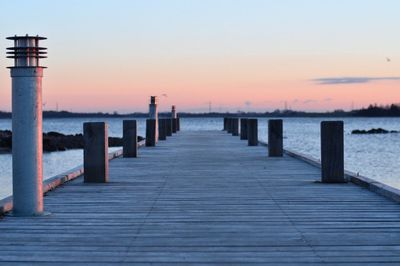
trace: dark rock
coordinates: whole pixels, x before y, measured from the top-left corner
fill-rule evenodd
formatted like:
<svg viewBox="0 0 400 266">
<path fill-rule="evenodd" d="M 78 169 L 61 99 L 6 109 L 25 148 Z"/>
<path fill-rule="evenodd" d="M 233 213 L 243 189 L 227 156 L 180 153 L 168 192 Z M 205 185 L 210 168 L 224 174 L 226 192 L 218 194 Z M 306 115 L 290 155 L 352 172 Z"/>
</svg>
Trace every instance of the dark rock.
<svg viewBox="0 0 400 266">
<path fill-rule="evenodd" d="M 48 152 L 61 151 L 65 151 L 71 149 L 83 149 L 84 145 L 83 134 L 65 135 L 61 133 L 57 132 L 49 132 L 47 133 L 43 133 L 43 151 Z M 3 152 L 11 152 L 12 146 L 12 132 L 8 130 L 0 131 L 0 150 Z M 109 147 L 117 147 L 122 146 L 122 138 L 109 137 Z M 142 141 L 144 138 L 138 135 L 138 141 Z"/>
<path fill-rule="evenodd" d="M 387 130 L 380 128 L 373 128 L 369 130 L 354 130 L 350 133 L 353 134 L 382 134 L 395 133 L 399 133 L 399 131 L 392 130 L 392 131 Z"/>
</svg>

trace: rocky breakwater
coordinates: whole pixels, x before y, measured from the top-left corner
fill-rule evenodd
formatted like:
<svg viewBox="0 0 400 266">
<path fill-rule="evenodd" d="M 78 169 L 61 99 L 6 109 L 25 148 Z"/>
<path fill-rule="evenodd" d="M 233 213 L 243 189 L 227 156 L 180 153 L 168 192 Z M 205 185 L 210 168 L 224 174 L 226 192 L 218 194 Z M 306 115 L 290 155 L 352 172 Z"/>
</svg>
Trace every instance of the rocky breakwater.
<svg viewBox="0 0 400 266">
<path fill-rule="evenodd" d="M 46 152 L 65 151 L 71 149 L 83 149 L 84 145 L 83 134 L 67 135 L 57 132 L 49 132 L 47 133 L 43 133 L 43 151 Z M 9 130 L 0 130 L 0 152 L 5 153 L 11 152 L 12 146 L 12 132 Z M 122 138 L 113 137 L 109 137 L 109 147 L 117 147 L 122 146 Z M 145 139 L 138 135 L 138 141 Z"/>
<path fill-rule="evenodd" d="M 369 130 L 361 130 L 357 129 L 352 131 L 351 134 L 369 134 L 384 134 L 395 133 L 399 133 L 399 131 L 392 130 L 388 130 L 381 128 L 373 128 Z"/>
</svg>

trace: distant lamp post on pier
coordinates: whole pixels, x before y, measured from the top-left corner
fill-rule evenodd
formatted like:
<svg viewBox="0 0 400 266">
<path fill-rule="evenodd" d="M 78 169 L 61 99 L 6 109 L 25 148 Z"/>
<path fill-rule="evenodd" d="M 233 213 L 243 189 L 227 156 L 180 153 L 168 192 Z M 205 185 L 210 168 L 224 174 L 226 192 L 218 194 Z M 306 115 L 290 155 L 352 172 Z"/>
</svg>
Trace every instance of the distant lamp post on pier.
<svg viewBox="0 0 400 266">
<path fill-rule="evenodd" d="M 43 197 L 42 184 L 43 180 L 42 163 L 42 81 L 44 67 L 39 65 L 39 60 L 46 57 L 46 48 L 39 46 L 39 41 L 47 39 L 45 37 L 24 35 L 9 37 L 6 39 L 14 41 L 14 46 L 7 49 L 7 58 L 14 58 L 14 66 L 10 67 L 12 82 L 12 136 L 13 202 L 13 215 L 18 216 L 34 216 L 43 214 Z"/>
<path fill-rule="evenodd" d="M 159 130 L 158 127 L 158 116 L 157 97 L 155 96 L 151 96 L 150 98 L 149 111 L 149 119 L 147 119 L 146 124 L 146 146 L 155 146 L 158 141 Z"/>
<path fill-rule="evenodd" d="M 174 105 L 172 105 L 171 110 L 172 127 L 172 132 L 175 133 L 178 131 L 178 127 L 177 123 L 178 125 L 177 119 L 176 106 Z"/>
</svg>

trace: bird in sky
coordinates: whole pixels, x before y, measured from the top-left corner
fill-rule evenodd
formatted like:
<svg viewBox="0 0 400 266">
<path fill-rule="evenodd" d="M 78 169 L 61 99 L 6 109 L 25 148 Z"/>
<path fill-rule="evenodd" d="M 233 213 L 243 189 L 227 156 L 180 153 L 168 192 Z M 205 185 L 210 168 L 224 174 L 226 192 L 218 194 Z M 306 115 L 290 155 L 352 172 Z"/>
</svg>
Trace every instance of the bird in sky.
<svg viewBox="0 0 400 266">
<path fill-rule="evenodd" d="M 391 62 L 391 59 L 387 57 L 386 56 L 386 61 L 389 62 Z"/>
<path fill-rule="evenodd" d="M 168 95 L 164 93 L 161 95 L 164 97 L 168 97 Z"/>
</svg>

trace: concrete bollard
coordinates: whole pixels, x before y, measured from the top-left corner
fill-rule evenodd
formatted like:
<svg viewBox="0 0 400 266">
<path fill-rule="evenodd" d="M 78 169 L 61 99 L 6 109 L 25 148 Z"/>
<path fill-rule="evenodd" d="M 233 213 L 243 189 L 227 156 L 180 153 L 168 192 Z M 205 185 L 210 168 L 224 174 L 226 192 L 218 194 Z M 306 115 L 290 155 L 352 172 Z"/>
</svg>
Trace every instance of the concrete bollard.
<svg viewBox="0 0 400 266">
<path fill-rule="evenodd" d="M 123 156 L 124 158 L 128 158 L 137 157 L 137 153 L 138 149 L 137 144 L 137 121 L 135 120 L 123 120 Z"/>
<path fill-rule="evenodd" d="M 256 119 L 248 119 L 247 128 L 248 146 L 258 146 L 258 120 Z"/>
<path fill-rule="evenodd" d="M 167 136 L 172 136 L 172 119 L 170 118 L 165 119 L 166 123 L 165 121 L 166 125 L 166 136 L 169 137 Z"/>
<path fill-rule="evenodd" d="M 283 155 L 283 121 L 280 119 L 272 119 L 268 121 L 268 146 L 269 156 L 272 157 L 282 157 Z"/>
<path fill-rule="evenodd" d="M 321 176 L 323 183 L 345 183 L 346 181 L 344 174 L 344 136 L 343 121 L 322 121 L 321 124 Z"/>
<path fill-rule="evenodd" d="M 103 122 L 91 122 L 87 123 L 84 123 L 83 127 L 84 137 L 84 183 L 104 183 L 108 182 L 108 125 Z"/>
<path fill-rule="evenodd" d="M 159 119 L 159 140 L 166 140 L 167 135 L 166 128 L 167 124 L 166 123 L 166 119 Z"/>
<path fill-rule="evenodd" d="M 232 121 L 232 136 L 239 136 L 239 118 L 233 118 Z"/>
<path fill-rule="evenodd" d="M 227 123 L 228 119 L 229 118 L 225 117 L 223 119 L 223 131 L 227 131 Z"/>
<path fill-rule="evenodd" d="M 248 139 L 247 134 L 247 127 L 248 119 L 246 118 L 241 118 L 240 121 L 240 139 L 242 140 L 246 140 Z"/>
<path fill-rule="evenodd" d="M 39 47 L 39 41 L 47 39 L 43 37 L 26 35 L 9 37 L 6 39 L 14 41 L 14 46 L 7 49 L 7 58 L 14 58 L 14 66 L 10 67 L 10 72 L 12 80 L 12 158 L 13 194 L 13 215 L 18 216 L 35 216 L 43 214 L 44 209 L 43 202 L 43 170 L 42 155 L 43 151 L 42 142 L 42 80 L 44 67 L 39 65 L 39 58 L 46 58 L 46 48 Z M 40 57 L 37 51 L 41 51 Z"/>
<path fill-rule="evenodd" d="M 147 147 L 152 147 L 156 146 L 158 132 L 157 131 L 157 120 L 155 119 L 147 119 L 146 122 L 146 136 L 145 143 Z"/>
</svg>

